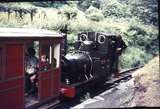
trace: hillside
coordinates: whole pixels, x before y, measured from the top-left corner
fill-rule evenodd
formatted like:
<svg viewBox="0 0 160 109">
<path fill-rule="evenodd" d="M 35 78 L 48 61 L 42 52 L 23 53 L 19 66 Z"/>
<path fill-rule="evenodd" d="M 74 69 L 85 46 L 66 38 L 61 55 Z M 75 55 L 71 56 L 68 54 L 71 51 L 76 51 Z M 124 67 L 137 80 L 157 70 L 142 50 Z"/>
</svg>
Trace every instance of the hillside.
<svg viewBox="0 0 160 109">
<path fill-rule="evenodd" d="M 160 67 L 159 61 L 160 63 L 159 58 L 159 56 L 156 57 L 147 64 L 141 69 L 135 72 L 133 75 L 135 87 L 135 95 L 133 100 L 133 104 L 131 105 L 136 106 L 140 106 L 155 107 L 159 107 L 160 105 L 160 92 L 159 94 L 160 88 L 160 70 L 159 65 Z"/>
<path fill-rule="evenodd" d="M 145 64 L 149 60 L 158 54 L 158 11 L 158 0 L 124 0 L 87 0 L 81 1 L 60 1 L 38 2 L 26 2 L 0 3 L 0 27 L 10 27 L 33 28 L 40 28 L 47 29 L 60 32 L 66 29 L 68 30 L 68 35 L 69 47 L 71 48 L 78 33 L 82 31 L 93 31 L 114 33 L 121 34 L 128 47 L 126 51 L 123 55 L 121 59 L 121 67 L 126 68 L 133 67 Z"/>
</svg>

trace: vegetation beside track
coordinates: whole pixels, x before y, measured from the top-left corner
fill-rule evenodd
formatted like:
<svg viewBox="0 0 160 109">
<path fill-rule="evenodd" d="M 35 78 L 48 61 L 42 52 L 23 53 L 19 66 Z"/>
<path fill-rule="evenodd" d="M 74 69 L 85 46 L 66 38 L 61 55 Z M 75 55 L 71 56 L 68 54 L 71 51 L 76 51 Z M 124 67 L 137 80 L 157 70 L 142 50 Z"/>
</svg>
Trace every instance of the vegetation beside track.
<svg viewBox="0 0 160 109">
<path fill-rule="evenodd" d="M 122 56 L 121 61 L 121 68 L 131 68 L 136 66 L 143 65 L 151 59 L 158 54 L 158 48 L 159 50 L 158 43 L 158 0 L 98 0 L 81 0 L 79 1 L 59 1 L 37 2 L 24 2 L 0 3 L 0 27 L 6 27 L 41 28 L 59 32 L 67 27 L 68 31 L 69 48 L 72 49 L 73 42 L 76 40 L 77 33 L 81 31 L 91 31 L 108 32 L 121 34 L 128 47 L 126 51 Z M 34 17 L 31 21 L 31 14 Z"/>
</svg>

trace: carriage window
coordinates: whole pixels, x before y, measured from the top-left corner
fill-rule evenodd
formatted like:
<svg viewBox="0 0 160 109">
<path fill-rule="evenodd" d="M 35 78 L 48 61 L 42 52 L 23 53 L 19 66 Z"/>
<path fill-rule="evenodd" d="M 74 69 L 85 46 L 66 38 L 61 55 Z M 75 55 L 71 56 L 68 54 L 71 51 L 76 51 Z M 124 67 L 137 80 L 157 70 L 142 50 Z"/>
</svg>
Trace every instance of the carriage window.
<svg viewBox="0 0 160 109">
<path fill-rule="evenodd" d="M 47 44 L 43 44 L 41 47 L 41 51 L 40 62 L 40 70 L 42 71 L 46 71 L 50 69 L 51 67 L 50 68 L 51 62 L 52 53 L 51 46 Z"/>
<path fill-rule="evenodd" d="M 2 48 L 0 46 L 0 81 L 2 78 Z"/>
<path fill-rule="evenodd" d="M 35 52 L 35 56 L 39 58 L 39 41 L 34 41 L 34 42 L 33 49 L 34 47 L 36 54 Z"/>
<path fill-rule="evenodd" d="M 59 67 L 59 63 L 60 59 L 59 60 L 60 56 L 60 44 L 57 44 L 53 46 L 54 45 L 43 44 L 41 47 L 41 54 L 40 61 L 42 62 L 46 62 L 48 65 L 47 64 L 48 68 L 48 69 L 57 68 Z"/>
<path fill-rule="evenodd" d="M 35 50 L 35 55 L 38 59 L 39 57 L 39 41 L 31 41 L 26 43 L 26 48 L 32 48 Z M 26 50 L 27 53 L 27 49 Z"/>
<path fill-rule="evenodd" d="M 55 64 L 55 67 L 58 68 L 59 68 L 60 64 L 60 44 L 56 44 L 58 45 L 55 45 L 54 50 L 54 56 L 53 60 Z"/>
<path fill-rule="evenodd" d="M 48 45 L 44 45 L 42 46 L 41 55 L 46 55 L 47 62 L 49 62 L 49 58 L 50 50 L 50 46 Z"/>
</svg>

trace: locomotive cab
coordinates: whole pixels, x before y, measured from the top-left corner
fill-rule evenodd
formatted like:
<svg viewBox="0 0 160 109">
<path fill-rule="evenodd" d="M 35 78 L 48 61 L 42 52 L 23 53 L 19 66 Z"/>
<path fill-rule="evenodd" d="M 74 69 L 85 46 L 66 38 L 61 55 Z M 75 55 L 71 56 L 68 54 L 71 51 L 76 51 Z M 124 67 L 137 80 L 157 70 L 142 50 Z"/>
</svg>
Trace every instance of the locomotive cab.
<svg viewBox="0 0 160 109">
<path fill-rule="evenodd" d="M 38 29 L 30 29 L 10 28 L 1 28 L 0 31 L 0 107 L 4 109 L 24 109 L 36 108 L 41 105 L 51 100 L 53 100 L 59 97 L 60 93 L 60 83 L 61 85 L 60 77 L 61 73 L 60 72 L 60 49 L 62 37 L 62 35 L 50 31 Z M 30 84 L 27 82 L 31 79 L 26 79 L 26 75 L 28 75 L 32 74 L 34 70 L 30 69 L 26 70 L 27 60 L 29 56 L 31 49 L 32 47 L 32 52 L 35 56 L 36 59 L 37 57 L 37 71 L 33 73 L 36 75 L 36 79 L 37 81 L 34 80 L 35 84 Z M 34 92 L 26 94 L 26 92 L 27 88 L 32 87 L 29 85 L 35 85 L 35 89 Z M 43 60 L 43 56 L 45 56 L 46 60 L 44 62 Z"/>
<path fill-rule="evenodd" d="M 111 52 L 109 51 L 113 48 L 110 47 L 110 44 L 111 36 L 115 36 L 116 38 L 116 35 L 114 34 L 110 34 L 98 32 L 83 32 L 78 34 L 78 41 L 82 42 L 81 43 L 81 44 L 78 49 L 79 51 L 83 51 L 88 53 L 90 56 L 92 60 L 92 73 L 93 77 L 98 78 L 102 78 L 100 79 L 105 80 L 109 79 L 111 75 L 110 70 L 110 59 L 109 55 Z"/>
</svg>

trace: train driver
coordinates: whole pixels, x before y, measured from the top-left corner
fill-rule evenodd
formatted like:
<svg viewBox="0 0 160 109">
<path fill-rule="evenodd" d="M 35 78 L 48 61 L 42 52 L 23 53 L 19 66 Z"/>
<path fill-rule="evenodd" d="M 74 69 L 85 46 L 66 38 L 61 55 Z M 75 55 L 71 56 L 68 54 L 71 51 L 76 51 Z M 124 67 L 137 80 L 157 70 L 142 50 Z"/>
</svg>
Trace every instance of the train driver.
<svg viewBox="0 0 160 109">
<path fill-rule="evenodd" d="M 112 58 L 112 63 L 113 61 L 112 66 L 112 72 L 114 73 L 114 77 L 118 77 L 119 75 L 119 57 L 127 46 L 126 45 L 124 41 L 123 41 L 121 36 L 120 35 L 118 36 L 117 37 L 114 41 L 114 52 Z"/>
</svg>

